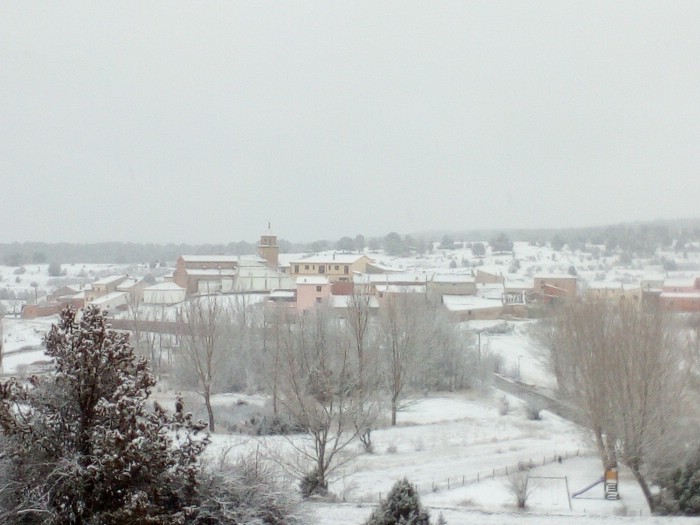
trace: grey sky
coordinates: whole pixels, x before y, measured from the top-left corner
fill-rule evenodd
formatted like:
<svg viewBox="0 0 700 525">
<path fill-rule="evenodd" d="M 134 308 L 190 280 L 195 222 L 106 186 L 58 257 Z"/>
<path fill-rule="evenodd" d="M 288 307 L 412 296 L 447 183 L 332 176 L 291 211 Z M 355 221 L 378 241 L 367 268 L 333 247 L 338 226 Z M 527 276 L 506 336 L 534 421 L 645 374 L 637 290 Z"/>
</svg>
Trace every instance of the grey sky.
<svg viewBox="0 0 700 525">
<path fill-rule="evenodd" d="M 700 215 L 700 2 L 589 1 L 573 2 L 376 2 L 364 2 L 0 2 L 0 241 L 45 241 L 224 242 L 255 239 L 271 220 L 277 235 L 291 240 L 336 239 L 342 235 L 400 233 L 436 228 L 527 227 L 569 226 Z"/>
</svg>

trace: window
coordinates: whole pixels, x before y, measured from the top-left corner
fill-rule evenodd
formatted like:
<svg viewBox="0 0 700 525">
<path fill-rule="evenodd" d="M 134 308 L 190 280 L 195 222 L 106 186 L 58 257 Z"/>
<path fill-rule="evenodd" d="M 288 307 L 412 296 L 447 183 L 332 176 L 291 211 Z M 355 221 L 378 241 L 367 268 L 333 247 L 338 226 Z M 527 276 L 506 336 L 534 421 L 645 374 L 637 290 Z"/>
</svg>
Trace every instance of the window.
<svg viewBox="0 0 700 525">
<path fill-rule="evenodd" d="M 295 265 L 294 268 L 294 273 L 299 273 L 299 265 Z"/>
<path fill-rule="evenodd" d="M 338 269 L 339 271 L 339 265 L 335 265 L 334 269 L 337 271 Z"/>
<path fill-rule="evenodd" d="M 309 270 L 309 265 L 305 265 L 305 270 Z"/>
<path fill-rule="evenodd" d="M 350 266 L 346 265 L 344 267 L 344 274 L 349 274 L 349 267 Z"/>
<path fill-rule="evenodd" d="M 325 272 L 325 265 L 319 265 L 318 269 L 318 273 L 320 274 L 324 274 Z"/>
<path fill-rule="evenodd" d="M 322 298 L 320 297 L 316 297 L 316 303 L 319 304 L 322 302 Z"/>
<path fill-rule="evenodd" d="M 319 285 L 316 286 L 316 291 L 319 292 L 321 292 L 322 291 L 322 287 Z"/>
</svg>

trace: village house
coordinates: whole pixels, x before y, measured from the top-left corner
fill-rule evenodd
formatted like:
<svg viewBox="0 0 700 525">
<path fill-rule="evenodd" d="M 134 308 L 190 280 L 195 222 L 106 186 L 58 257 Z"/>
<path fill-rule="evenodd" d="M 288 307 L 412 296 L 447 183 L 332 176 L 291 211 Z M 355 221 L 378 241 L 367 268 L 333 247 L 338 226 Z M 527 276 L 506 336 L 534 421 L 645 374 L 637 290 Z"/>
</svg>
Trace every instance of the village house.
<svg viewBox="0 0 700 525">
<path fill-rule="evenodd" d="M 354 276 L 354 283 L 355 287 L 362 287 L 366 293 L 373 295 L 381 301 L 388 295 L 407 294 L 427 294 L 427 289 L 428 275 L 424 273 L 396 272 L 390 273 L 376 274 L 372 273 L 358 274 Z"/>
<path fill-rule="evenodd" d="M 661 308 L 667 311 L 675 312 L 700 313 L 700 277 L 694 276 L 689 277 L 675 276 L 666 279 L 663 284 L 662 291 L 658 297 L 658 303 Z"/>
<path fill-rule="evenodd" d="M 173 273 L 173 282 L 186 290 L 187 294 L 209 294 L 233 289 L 233 285 L 239 260 L 238 256 L 232 255 L 181 255 L 176 262 L 176 267 Z"/>
<path fill-rule="evenodd" d="M 107 277 L 102 278 L 91 283 L 92 291 L 95 298 L 103 296 L 113 292 L 117 291 L 117 286 L 129 278 L 125 275 L 112 275 Z"/>
<path fill-rule="evenodd" d="M 478 284 L 494 284 L 501 283 L 505 280 L 501 272 L 497 269 L 476 268 L 475 281 Z"/>
<path fill-rule="evenodd" d="M 295 285 L 295 281 L 289 275 L 267 265 L 265 261 L 259 259 L 241 258 L 236 274 L 235 287 L 236 292 L 264 293 L 279 289 L 294 289 Z"/>
<path fill-rule="evenodd" d="M 541 274 L 534 277 L 534 292 L 543 304 L 551 304 L 563 299 L 570 299 L 577 296 L 577 277 L 566 274 Z"/>
<path fill-rule="evenodd" d="M 322 303 L 329 303 L 331 295 L 331 282 L 327 276 L 301 276 L 296 279 L 296 308 L 300 312 L 311 309 Z"/>
<path fill-rule="evenodd" d="M 172 282 L 163 282 L 144 288 L 143 291 L 143 303 L 148 304 L 166 305 L 171 305 L 179 303 L 185 300 L 186 294 L 186 289 Z"/>
<path fill-rule="evenodd" d="M 431 276 L 427 282 L 427 286 L 428 294 L 432 297 L 440 298 L 446 295 L 476 295 L 476 279 L 470 275 L 451 273 L 453 274 L 436 274 Z"/>
<path fill-rule="evenodd" d="M 132 277 L 128 277 L 116 286 L 116 291 L 124 292 L 129 295 L 129 301 L 133 304 L 138 304 L 143 302 L 143 292 L 147 285 L 144 279 L 137 279 Z"/>
<path fill-rule="evenodd" d="M 352 282 L 354 273 L 365 273 L 368 265 L 373 261 L 365 255 L 360 254 L 334 253 L 326 254 L 315 255 L 296 260 L 290 261 L 290 274 L 293 279 L 298 282 L 298 277 L 315 276 L 324 276 L 328 278 L 329 282 Z"/>
<path fill-rule="evenodd" d="M 504 305 L 500 299 L 490 299 L 481 297 L 464 295 L 456 296 L 446 295 L 442 297 L 442 303 L 449 313 L 455 320 L 460 321 L 495 319 L 499 318 L 503 315 Z"/>
</svg>

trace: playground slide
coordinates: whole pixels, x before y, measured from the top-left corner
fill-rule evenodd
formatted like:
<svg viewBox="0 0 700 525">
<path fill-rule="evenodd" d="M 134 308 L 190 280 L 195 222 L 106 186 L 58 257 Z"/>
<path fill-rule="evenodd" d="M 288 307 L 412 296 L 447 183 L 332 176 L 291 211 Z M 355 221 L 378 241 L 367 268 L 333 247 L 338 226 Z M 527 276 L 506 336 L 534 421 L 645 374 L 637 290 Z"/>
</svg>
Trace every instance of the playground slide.
<svg viewBox="0 0 700 525">
<path fill-rule="evenodd" d="M 601 476 L 600 478 L 584 488 L 576 492 L 572 493 L 571 498 L 575 498 L 591 489 L 592 488 L 605 481 L 605 477 Z"/>
</svg>

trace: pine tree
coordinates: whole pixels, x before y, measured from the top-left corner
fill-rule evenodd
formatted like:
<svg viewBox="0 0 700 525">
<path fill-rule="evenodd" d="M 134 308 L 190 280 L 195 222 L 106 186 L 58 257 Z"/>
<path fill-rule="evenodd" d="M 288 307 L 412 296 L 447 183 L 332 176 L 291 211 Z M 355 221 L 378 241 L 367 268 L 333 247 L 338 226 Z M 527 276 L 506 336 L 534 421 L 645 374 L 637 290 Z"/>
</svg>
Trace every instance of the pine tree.
<svg viewBox="0 0 700 525">
<path fill-rule="evenodd" d="M 419 496 L 414 487 L 405 479 L 396 482 L 388 495 L 386 500 L 382 500 L 365 523 L 365 525 L 430 525 L 429 514 L 421 506 Z"/>
<path fill-rule="evenodd" d="M 685 465 L 659 480 L 661 490 L 657 497 L 657 509 L 660 514 L 700 515 L 700 451 L 697 451 L 692 459 Z"/>
<path fill-rule="evenodd" d="M 126 335 L 109 329 L 104 316 L 96 307 L 89 307 L 80 314 L 73 309 L 64 310 L 59 321 L 45 338 L 46 352 L 55 361 L 55 373 L 41 378 L 32 378 L 29 385 L 23 385 L 13 378 L 0 386 L 0 428 L 4 436 L 4 451 L 0 474 L 0 518 L 1 523 L 21 523 L 93 525 L 104 524 L 185 524 L 197 503 L 198 458 L 208 443 L 208 436 L 201 434 L 206 424 L 193 422 L 190 414 L 183 413 L 181 401 L 175 414 L 171 415 L 155 402 L 152 411 L 145 407 L 155 380 L 143 359 L 135 355 Z"/>
</svg>

